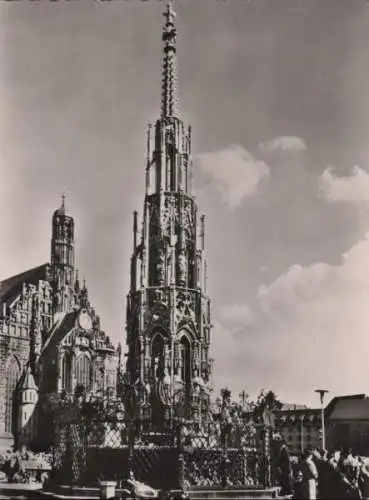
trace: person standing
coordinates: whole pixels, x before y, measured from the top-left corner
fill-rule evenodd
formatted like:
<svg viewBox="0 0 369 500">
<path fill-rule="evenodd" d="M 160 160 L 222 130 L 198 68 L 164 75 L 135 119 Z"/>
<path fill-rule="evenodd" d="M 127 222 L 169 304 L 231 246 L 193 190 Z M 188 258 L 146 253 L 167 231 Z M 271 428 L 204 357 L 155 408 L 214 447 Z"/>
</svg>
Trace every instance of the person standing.
<svg viewBox="0 0 369 500">
<path fill-rule="evenodd" d="M 369 499 L 369 470 L 368 465 L 366 465 L 364 461 L 361 461 L 359 480 L 359 486 L 362 494 L 362 498 L 366 500 Z"/>
<path fill-rule="evenodd" d="M 278 465 L 279 481 L 281 488 L 281 495 L 292 495 L 292 473 L 291 462 L 289 453 L 288 448 L 284 440 L 283 439 L 279 452 L 278 461 Z"/>
<path fill-rule="evenodd" d="M 302 482 L 302 495 L 304 499 L 309 500 L 317 500 L 317 489 L 318 471 L 313 459 L 313 451 L 310 449 L 308 449 L 304 452 L 303 459 L 301 466 L 301 469 L 303 477 Z"/>
</svg>

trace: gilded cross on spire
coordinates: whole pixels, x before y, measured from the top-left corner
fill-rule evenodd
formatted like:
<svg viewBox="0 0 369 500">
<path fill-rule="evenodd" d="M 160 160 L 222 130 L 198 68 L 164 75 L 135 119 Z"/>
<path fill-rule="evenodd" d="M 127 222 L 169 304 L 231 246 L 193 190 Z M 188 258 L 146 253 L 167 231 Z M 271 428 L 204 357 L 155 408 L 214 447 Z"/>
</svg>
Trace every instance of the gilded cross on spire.
<svg viewBox="0 0 369 500">
<path fill-rule="evenodd" d="M 166 24 L 173 24 L 173 22 L 176 16 L 175 12 L 173 10 L 173 6 L 172 1 L 169 1 L 167 5 L 167 9 L 166 12 L 163 13 L 163 15 L 166 19 Z"/>
<path fill-rule="evenodd" d="M 164 52 L 162 70 L 162 117 L 176 116 L 176 30 L 174 22 L 176 15 L 173 9 L 172 1 L 168 2 L 166 10 L 163 14 L 166 20 L 163 31 Z"/>
</svg>

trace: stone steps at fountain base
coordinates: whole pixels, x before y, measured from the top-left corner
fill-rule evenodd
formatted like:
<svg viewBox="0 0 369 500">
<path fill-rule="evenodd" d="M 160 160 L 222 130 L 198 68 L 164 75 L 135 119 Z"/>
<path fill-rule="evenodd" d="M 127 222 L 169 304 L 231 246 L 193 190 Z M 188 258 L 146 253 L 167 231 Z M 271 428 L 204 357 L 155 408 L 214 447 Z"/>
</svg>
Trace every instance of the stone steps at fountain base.
<svg viewBox="0 0 369 500">
<path fill-rule="evenodd" d="M 212 499 L 221 500 L 269 500 L 273 499 L 284 500 L 289 500 L 291 496 L 278 496 L 278 488 L 270 488 L 266 489 L 250 487 L 224 488 L 200 488 L 190 489 L 188 492 L 190 500 L 208 500 Z M 39 490 L 37 498 L 44 499 L 83 500 L 87 499 L 96 500 L 100 499 L 100 492 L 99 488 L 70 486 L 59 486 L 49 490 L 47 489 Z M 116 498 L 120 497 L 121 489 L 116 489 Z"/>
<path fill-rule="evenodd" d="M 278 496 L 279 488 L 272 488 L 242 487 L 238 487 L 236 488 L 197 488 L 189 491 L 190 499 L 193 500 L 206 500 L 210 499 L 223 500 L 266 500 L 273 499 L 286 500 L 292 497 L 288 496 Z"/>
</svg>

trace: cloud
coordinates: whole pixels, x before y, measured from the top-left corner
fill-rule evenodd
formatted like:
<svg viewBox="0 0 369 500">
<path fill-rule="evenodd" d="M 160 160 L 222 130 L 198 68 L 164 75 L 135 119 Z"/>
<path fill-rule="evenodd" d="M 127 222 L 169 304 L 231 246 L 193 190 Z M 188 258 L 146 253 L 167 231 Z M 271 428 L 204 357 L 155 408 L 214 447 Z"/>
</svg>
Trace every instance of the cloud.
<svg viewBox="0 0 369 500">
<path fill-rule="evenodd" d="M 306 150 L 306 145 L 303 139 L 296 136 L 280 136 L 282 137 L 277 137 L 268 141 L 262 142 L 258 144 L 259 149 L 264 152 L 281 151 L 291 151 L 298 152 Z"/>
<path fill-rule="evenodd" d="M 369 202 L 369 176 L 368 172 L 356 165 L 352 170 L 351 175 L 347 176 L 337 176 L 334 170 L 334 167 L 328 167 L 322 174 L 319 185 L 319 190 L 320 196 L 331 202 L 342 201 L 351 202 L 360 204 L 363 203 L 365 204 Z"/>
<path fill-rule="evenodd" d="M 357 243 L 343 255 L 339 266 L 320 262 L 308 266 L 294 265 L 268 285 L 260 285 L 254 305 L 237 306 L 236 311 L 249 311 L 254 320 L 250 329 L 248 318 L 249 314 L 245 314 L 246 325 L 242 325 L 242 314 L 239 314 L 240 321 L 236 328 L 224 314 L 220 319 L 224 329 L 228 329 L 225 352 L 228 358 L 228 364 L 222 363 L 221 367 L 229 384 L 238 390 L 244 388 L 251 392 L 263 387 L 271 387 L 286 401 L 317 404 L 313 391 L 318 386 L 323 386 L 331 391 L 331 396 L 369 391 L 366 372 L 369 320 L 369 232 L 363 240 Z M 243 328 L 244 335 L 234 334 Z M 221 350 L 214 358 L 218 359 L 222 354 Z"/>
<path fill-rule="evenodd" d="M 220 310 L 220 319 L 226 321 L 230 323 L 237 323 L 242 322 L 243 325 L 247 324 L 252 322 L 252 313 L 250 307 L 246 304 L 231 304 L 233 305 L 223 306 Z"/>
<path fill-rule="evenodd" d="M 285 274 L 280 276 L 270 286 L 260 285 L 258 293 L 258 297 L 261 310 L 267 312 L 278 307 L 279 309 L 285 306 L 291 310 L 308 301 L 314 298 L 329 274 L 330 270 L 330 265 L 323 263 L 317 263 L 307 267 L 296 265 L 291 266 Z"/>
<path fill-rule="evenodd" d="M 262 182 L 269 176 L 270 170 L 267 164 L 263 161 L 256 159 L 243 148 L 238 145 L 232 145 L 224 149 L 213 152 L 200 154 L 197 159 L 198 165 L 203 172 L 212 177 L 216 188 L 222 197 L 223 201 L 227 203 L 232 209 L 239 207 L 244 198 L 255 195 L 258 191 Z"/>
</svg>

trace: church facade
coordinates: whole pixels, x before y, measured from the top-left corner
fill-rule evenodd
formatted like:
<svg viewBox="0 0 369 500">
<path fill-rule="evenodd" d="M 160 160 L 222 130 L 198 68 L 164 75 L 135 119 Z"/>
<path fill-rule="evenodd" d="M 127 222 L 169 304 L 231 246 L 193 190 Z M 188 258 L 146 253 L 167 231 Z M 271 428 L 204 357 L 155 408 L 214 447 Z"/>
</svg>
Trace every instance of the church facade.
<svg viewBox="0 0 369 500">
<path fill-rule="evenodd" d="M 98 393 L 115 393 L 119 354 L 100 325 L 100 320 L 90 303 L 86 283 L 81 285 L 75 268 L 74 247 L 74 219 L 67 213 L 64 196 L 61 207 L 54 212 L 52 219 L 51 261 L 0 282 L 0 448 L 7 449 L 13 444 L 28 444 L 38 440 L 37 407 L 41 396 L 60 393 L 74 394 L 76 389 Z"/>
<path fill-rule="evenodd" d="M 175 15 L 169 2 L 165 15 L 166 20 L 163 31 L 162 93 L 161 114 L 154 126 L 149 125 L 147 139 L 146 187 L 141 231 L 139 230 L 137 211 L 133 217 L 133 252 L 131 260 L 131 282 L 127 302 L 126 342 L 128 347 L 127 370 L 130 382 L 134 386 L 137 400 L 137 410 L 140 417 L 162 423 L 173 417 L 186 417 L 201 423 L 207 414 L 210 400 L 212 361 L 209 357 L 211 322 L 210 300 L 206 288 L 205 231 L 205 217 L 199 215 L 192 189 L 191 128 L 186 128 L 178 112 L 176 94 L 176 38 Z"/>
</svg>

